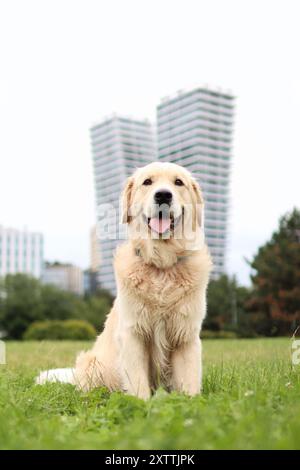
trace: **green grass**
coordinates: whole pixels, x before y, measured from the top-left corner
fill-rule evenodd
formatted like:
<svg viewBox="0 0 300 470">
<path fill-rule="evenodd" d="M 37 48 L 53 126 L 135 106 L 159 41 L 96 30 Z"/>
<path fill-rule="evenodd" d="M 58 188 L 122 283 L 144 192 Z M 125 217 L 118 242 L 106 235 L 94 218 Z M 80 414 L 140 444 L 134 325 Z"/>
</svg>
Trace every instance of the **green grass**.
<svg viewBox="0 0 300 470">
<path fill-rule="evenodd" d="M 161 390 L 147 402 L 119 393 L 109 394 L 105 389 L 99 389 L 87 394 L 79 393 L 71 385 L 63 384 L 34 385 L 34 377 L 40 369 L 73 365 L 76 352 L 89 344 L 70 342 L 13 342 L 7 344 L 7 366 L 0 365 L 0 448 L 8 449 L 153 449 L 300 449 L 300 366 L 291 366 L 289 339 L 233 340 L 204 340 L 204 369 L 203 394 L 193 399 L 176 393 L 168 394 Z"/>
</svg>

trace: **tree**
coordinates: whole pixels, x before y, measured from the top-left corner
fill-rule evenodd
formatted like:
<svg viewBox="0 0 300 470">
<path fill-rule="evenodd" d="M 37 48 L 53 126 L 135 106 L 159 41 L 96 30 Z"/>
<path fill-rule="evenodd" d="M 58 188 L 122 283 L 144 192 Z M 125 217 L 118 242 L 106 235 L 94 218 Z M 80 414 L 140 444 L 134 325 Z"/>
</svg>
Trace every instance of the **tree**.
<svg viewBox="0 0 300 470">
<path fill-rule="evenodd" d="M 239 286 L 235 277 L 230 277 L 224 274 L 216 280 L 212 280 L 209 284 L 207 298 L 207 316 L 204 323 L 204 328 L 215 330 L 221 330 L 225 329 L 238 330 L 240 325 L 244 322 L 245 308 L 245 303 L 249 295 L 249 290 L 245 287 Z"/>
<path fill-rule="evenodd" d="M 74 318 L 86 318 L 86 313 L 87 307 L 85 302 L 80 298 L 74 294 L 70 292 L 62 290 L 57 287 L 53 285 L 41 285 L 41 297 L 43 312 L 43 317 L 48 320 L 64 320 Z"/>
<path fill-rule="evenodd" d="M 88 321 L 96 328 L 97 332 L 101 330 L 105 321 L 107 315 L 111 309 L 113 302 L 113 297 L 108 291 L 104 290 L 98 290 L 95 295 L 87 297 L 86 300 L 87 310 L 85 318 Z"/>
<path fill-rule="evenodd" d="M 77 319 L 90 321 L 98 331 L 102 328 L 105 318 L 112 306 L 113 298 L 109 292 L 104 290 L 99 290 L 95 294 L 84 299 L 70 292 L 62 290 L 55 286 L 51 285 L 43 285 L 40 281 L 25 274 L 18 274 L 14 275 L 7 275 L 5 279 L 0 279 L 0 336 L 4 333 L 8 338 L 21 339 L 24 333 L 32 322 L 47 320 L 62 320 Z"/>
<path fill-rule="evenodd" d="M 256 316 L 257 323 L 261 334 L 274 335 L 284 335 L 293 333 L 300 321 L 300 211 L 295 208 L 292 212 L 287 214 L 280 219 L 278 230 L 274 232 L 270 240 L 264 246 L 260 247 L 252 262 L 250 264 L 255 273 L 251 276 L 254 287 L 253 295 L 248 303 L 248 307 Z"/>
<path fill-rule="evenodd" d="M 28 325 L 32 322 L 43 318 L 43 311 L 42 306 L 40 285 L 39 281 L 32 277 L 22 274 L 17 274 L 15 275 L 7 275 L 4 280 L 1 295 L 0 330 L 3 330 L 8 336 L 8 337 L 17 339 L 21 338 Z"/>
</svg>

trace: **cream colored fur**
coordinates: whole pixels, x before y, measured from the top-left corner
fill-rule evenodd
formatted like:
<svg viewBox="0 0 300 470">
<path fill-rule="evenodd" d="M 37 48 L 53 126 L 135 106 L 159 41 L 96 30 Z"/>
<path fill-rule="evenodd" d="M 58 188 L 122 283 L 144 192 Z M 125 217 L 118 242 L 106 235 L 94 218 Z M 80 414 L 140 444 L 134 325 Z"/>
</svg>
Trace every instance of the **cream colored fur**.
<svg viewBox="0 0 300 470">
<path fill-rule="evenodd" d="M 201 215 L 196 209 L 196 204 L 203 204 L 201 192 L 196 182 L 187 171 L 177 165 L 166 163 L 154 163 L 136 171 L 135 175 L 129 179 L 123 195 L 124 221 L 129 223 L 130 232 L 139 219 L 128 215 L 128 208 L 134 203 L 140 205 L 145 212 L 153 200 L 153 191 L 159 187 L 167 187 L 171 190 L 178 206 L 188 203 L 193 205 L 196 230 L 193 249 L 190 241 L 170 239 L 166 240 L 135 238 L 117 248 L 114 263 L 118 294 L 113 307 L 107 318 L 104 329 L 90 351 L 81 353 L 77 359 L 74 374 L 75 381 L 79 387 L 85 390 L 104 385 L 111 390 L 121 390 L 144 399 L 149 398 L 152 391 L 161 385 L 170 390 L 175 390 L 192 395 L 200 393 L 202 369 L 201 364 L 201 345 L 199 336 L 206 309 L 206 292 L 211 266 L 211 261 L 206 245 L 198 242 L 203 229 Z M 184 183 L 183 187 L 174 186 L 175 178 L 181 178 Z M 142 184 L 146 178 L 151 178 L 154 183 L 149 187 Z"/>
</svg>

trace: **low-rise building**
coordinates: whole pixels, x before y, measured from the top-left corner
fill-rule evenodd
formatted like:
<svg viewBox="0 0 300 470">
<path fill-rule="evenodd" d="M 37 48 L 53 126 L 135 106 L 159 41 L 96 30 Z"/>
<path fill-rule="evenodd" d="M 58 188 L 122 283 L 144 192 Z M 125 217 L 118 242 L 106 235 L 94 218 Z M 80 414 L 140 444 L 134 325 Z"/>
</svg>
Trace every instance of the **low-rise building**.
<svg viewBox="0 0 300 470">
<path fill-rule="evenodd" d="M 55 263 L 46 263 L 43 273 L 42 279 L 44 284 L 50 284 L 62 289 L 68 291 L 72 292 L 78 295 L 82 295 L 84 291 L 83 280 L 83 274 L 82 269 L 78 267 L 70 264 L 62 264 L 57 262 Z"/>
</svg>

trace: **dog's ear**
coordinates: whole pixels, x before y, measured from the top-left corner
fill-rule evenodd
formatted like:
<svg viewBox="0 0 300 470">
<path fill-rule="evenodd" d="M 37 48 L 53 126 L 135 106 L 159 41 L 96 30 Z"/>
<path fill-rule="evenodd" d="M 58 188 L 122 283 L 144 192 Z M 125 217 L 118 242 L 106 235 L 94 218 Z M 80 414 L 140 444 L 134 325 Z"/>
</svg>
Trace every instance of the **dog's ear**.
<svg viewBox="0 0 300 470">
<path fill-rule="evenodd" d="M 131 209 L 132 197 L 132 192 L 134 181 L 134 177 L 132 176 L 127 179 L 127 181 L 124 190 L 122 194 L 122 214 L 121 219 L 123 224 L 128 223 L 131 221 L 130 211 Z"/>
<path fill-rule="evenodd" d="M 193 230 L 197 229 L 196 228 L 196 224 L 197 224 L 201 227 L 202 226 L 204 222 L 203 217 L 204 219 L 203 213 L 204 215 L 204 201 L 200 187 L 196 180 L 192 179 L 192 186 L 194 205 L 193 226 Z"/>
</svg>

